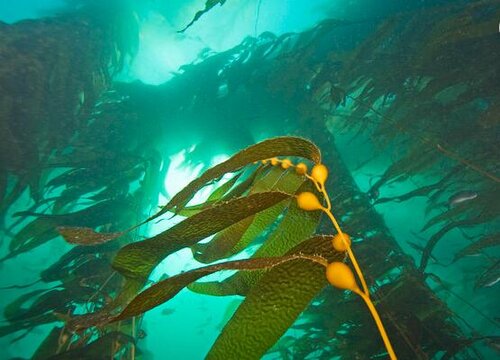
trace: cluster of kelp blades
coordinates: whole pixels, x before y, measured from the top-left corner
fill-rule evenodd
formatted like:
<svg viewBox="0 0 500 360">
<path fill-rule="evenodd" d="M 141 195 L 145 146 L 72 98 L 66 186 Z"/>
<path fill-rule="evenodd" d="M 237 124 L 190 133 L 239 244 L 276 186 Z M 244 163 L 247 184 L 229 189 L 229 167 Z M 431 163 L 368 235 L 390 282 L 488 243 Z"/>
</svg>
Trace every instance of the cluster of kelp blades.
<svg viewBox="0 0 500 360">
<path fill-rule="evenodd" d="M 3 328 L 3 332 L 39 323 L 45 320 L 54 321 L 54 311 L 65 318 L 63 310 L 69 313 L 77 307 L 98 299 L 102 308 L 96 313 L 70 317 L 65 329 L 59 329 L 59 346 L 51 347 L 54 353 L 67 348 L 72 336 L 65 330 L 78 331 L 77 343 L 83 339 L 92 339 L 95 329 L 84 330 L 95 325 L 102 331 L 112 330 L 116 327 L 107 323 L 134 317 L 168 300 L 192 282 L 191 290 L 218 295 L 240 294 L 245 296 L 245 300 L 222 332 L 209 354 L 213 358 L 239 357 L 243 354 L 264 354 L 289 327 L 326 283 L 323 266 L 313 259 L 341 259 L 345 256 L 331 249 L 331 236 L 313 235 L 319 222 L 319 213 L 309 213 L 297 208 L 293 195 L 298 191 L 314 191 L 310 181 L 292 171 L 253 164 L 257 161 L 280 156 L 307 158 L 313 162 L 320 162 L 320 152 L 312 143 L 300 138 L 285 137 L 268 140 L 246 149 L 224 162 L 208 170 L 171 199 L 158 213 L 144 222 L 149 222 L 171 210 L 185 216 L 185 220 L 152 238 L 132 243 L 119 250 L 112 263 L 113 268 L 125 278 L 121 291 L 111 302 L 104 287 L 97 290 L 83 285 L 88 277 L 99 276 L 104 285 L 111 279 L 120 279 L 109 272 L 106 249 L 115 250 L 114 239 L 132 230 L 107 234 L 97 233 L 88 228 L 58 227 L 68 242 L 81 244 L 42 274 L 43 281 L 60 280 L 72 262 L 81 263 L 83 255 L 99 251 L 101 256 L 73 269 L 71 279 L 79 284 L 72 287 L 70 279 L 50 291 L 38 290 L 27 294 L 8 307 L 9 320 L 15 322 L 10 328 Z M 185 247 L 191 247 L 197 260 L 206 263 L 227 258 L 244 250 L 265 233 L 266 241 L 251 259 L 225 262 L 182 273 L 154 284 L 137 294 L 144 287 L 152 270 L 167 256 Z M 184 206 L 201 188 L 229 173 L 235 176 L 216 189 L 203 204 L 192 207 Z M 241 270 L 224 282 L 199 284 L 193 283 L 202 277 L 221 270 Z M 30 298 L 43 292 L 28 310 L 21 306 Z M 68 350 L 52 357 L 63 359 L 76 354 L 76 350 Z M 83 354 L 98 345 L 93 342 L 80 350 Z M 202 244 L 197 243 L 213 234 L 217 234 L 210 242 Z M 100 340 L 103 346 L 109 346 L 109 341 Z M 31 324 L 25 319 L 36 319 Z"/>
<path fill-rule="evenodd" d="M 124 18 L 116 14 L 105 18 L 96 16 L 90 8 L 83 8 L 77 11 L 39 20 L 25 20 L 13 25 L 0 23 L 0 55 L 2 59 L 2 70 L 0 74 L 0 125 L 2 136 L 0 147 L 0 216 L 3 222 L 10 207 L 27 191 L 35 202 L 42 201 L 47 170 L 58 167 L 76 168 L 72 175 L 59 179 L 58 187 L 66 181 L 74 188 L 68 191 L 67 200 L 61 199 L 58 208 L 78 198 L 77 177 L 86 175 L 83 168 L 97 167 L 96 163 L 102 159 L 114 163 L 116 154 L 103 153 L 93 148 L 82 150 L 77 142 L 73 144 L 73 153 L 67 150 L 71 140 L 87 128 L 96 104 L 105 90 L 109 89 L 114 74 L 122 69 L 125 59 L 135 51 L 136 39 L 133 35 L 134 21 L 126 21 L 128 28 L 124 30 Z M 126 171 L 118 164 L 117 171 Z M 127 38 L 123 33 L 131 33 Z"/>
<path fill-rule="evenodd" d="M 485 268 L 476 277 L 475 288 L 488 286 L 497 279 L 500 268 L 492 248 L 499 245 L 498 220 L 500 212 L 500 202 L 493 200 L 500 197 L 500 177 L 498 173 L 498 111 L 500 104 L 498 89 L 500 74 L 494 66 L 495 58 L 491 51 L 492 47 L 498 49 L 498 45 L 493 43 L 496 19 L 500 16 L 500 6 L 491 0 L 465 5 L 450 5 L 424 11 L 420 14 L 401 15 L 382 24 L 376 34 L 365 42 L 349 55 L 346 66 L 335 75 L 338 86 L 344 90 L 343 103 L 333 112 L 340 127 L 368 135 L 381 155 L 390 153 L 396 159 L 373 183 L 369 192 L 375 204 L 406 201 L 418 197 L 428 197 L 426 216 L 433 214 L 420 231 L 438 228 L 427 240 L 418 244 L 422 252 L 419 270 L 425 272 L 433 251 L 444 236 L 454 229 L 470 229 L 475 235 L 471 239 L 471 244 L 456 254 L 454 261 L 469 255 L 483 255 Z M 422 181 L 411 191 L 395 196 L 379 197 L 385 186 L 424 176 L 427 181 Z M 370 53 L 370 62 L 362 61 Z"/>
<path fill-rule="evenodd" d="M 485 228 L 483 238 L 471 238 L 471 245 L 456 254 L 456 259 L 483 253 L 499 243 L 494 223 L 499 218 L 498 178 L 495 174 L 496 131 L 498 124 L 498 73 L 496 64 L 498 4 L 485 0 L 463 7 L 450 5 L 400 15 L 386 21 L 364 41 L 355 37 L 364 24 L 329 20 L 307 32 L 276 37 L 268 32 L 255 39 L 247 39 L 234 49 L 188 66 L 169 83 L 156 87 L 139 84 L 115 85 L 115 91 L 101 94 L 111 83 L 110 62 L 117 70 L 134 41 L 123 43 L 123 34 L 84 14 L 2 27 L 0 47 L 6 71 L 1 72 L 0 120 L 4 137 L 1 166 L 2 213 L 7 212 L 28 187 L 35 204 L 19 216 L 36 218 L 8 228 L 14 235 L 6 259 L 26 252 L 58 236 L 57 227 L 75 241 L 67 227 L 85 227 L 101 230 L 102 234 L 80 228 L 78 235 L 96 242 L 122 237 L 103 244 L 77 246 L 41 274 L 42 282 L 59 284 L 53 288 L 26 293 L 6 309 L 5 317 L 11 323 L 0 330 L 1 335 L 24 329 L 23 337 L 35 326 L 57 320 L 54 314 L 70 314 L 105 309 L 100 316 L 71 319 L 70 326 L 83 327 L 118 319 L 112 309 L 131 299 L 143 286 L 147 275 L 159 258 L 179 247 L 191 246 L 196 260 L 207 263 L 237 253 L 258 236 L 254 219 L 268 224 L 280 214 L 279 193 L 269 198 L 258 190 L 241 203 L 236 200 L 265 178 L 280 177 L 277 169 L 250 168 L 211 197 L 245 207 L 245 201 L 269 201 L 268 218 L 256 213 L 251 220 L 241 220 L 215 236 L 216 242 L 191 244 L 187 238 L 161 252 L 151 248 L 142 261 L 134 244 L 116 251 L 136 239 L 134 231 L 123 235 L 120 231 L 146 217 L 147 207 L 155 205 L 171 153 L 162 153 L 160 133 L 184 116 L 226 108 L 211 115 L 218 121 L 217 136 L 229 139 L 243 134 L 228 131 L 249 118 L 240 110 L 256 108 L 257 115 L 267 120 L 274 116 L 291 119 L 282 125 L 316 140 L 325 135 L 325 118 L 330 128 L 356 132 L 377 144 L 376 155 L 391 147 L 402 149 L 393 155 L 394 162 L 371 187 L 372 202 L 405 201 L 420 196 L 429 197 L 429 211 L 438 211 L 423 229 L 440 228 L 420 245 L 424 252 L 419 268 L 379 288 L 385 312 L 404 311 L 393 330 L 405 335 L 412 356 L 422 357 L 445 350 L 449 358 L 482 337 L 461 338 L 442 304 L 426 290 L 423 276 L 434 248 L 445 234 L 456 228 Z M 296 326 L 303 335 L 283 337 L 274 350 L 287 357 L 303 358 L 311 354 L 349 358 L 381 353 L 371 328 L 359 325 L 372 322 L 356 300 L 327 288 L 318 295 Z M 137 338 L 140 316 L 73 334 L 66 328 L 56 327 L 41 346 L 34 358 L 73 358 L 86 353 L 123 354 Z M 395 250 L 368 210 L 369 202 L 350 185 L 337 210 L 349 216 L 349 233 L 362 240 L 360 254 L 370 254 L 362 262 L 371 264 L 369 272 L 376 279 L 409 260 L 398 255 L 388 260 L 381 255 Z M 252 284 L 263 279 L 260 271 L 242 271 L 222 284 L 194 283 L 188 286 L 195 291 L 214 294 L 254 294 Z M 382 197 L 385 187 L 416 175 L 430 175 L 434 180 L 398 197 Z M 290 205 L 282 222 L 297 232 L 313 230 L 296 226 L 303 220 L 314 225 L 314 220 Z M 475 286 L 485 286 L 497 278 L 499 262 L 489 256 Z M 201 208 L 183 208 L 188 197 L 173 199 L 163 212 L 173 210 L 195 222 Z M 472 200 L 442 210 L 450 195 L 470 188 L 478 195 Z M 277 263 L 233 264 L 237 266 L 285 268 L 307 260 L 295 259 L 282 263 L 278 257 Z M 161 289 L 168 295 L 205 273 L 195 273 L 177 278 L 176 288 Z M 282 246 L 272 233 L 262 246 L 264 257 L 267 246 Z M 129 314 L 148 308 L 139 296 Z M 274 319 L 279 329 L 290 326 L 290 318 Z M 231 344 L 244 343 L 255 334 L 246 334 Z M 42 198 L 42 191 L 61 190 L 52 197 Z M 20 79 L 35 84 L 28 94 Z M 319 144 L 327 153 L 334 143 L 323 141 Z M 218 347 L 227 346 L 225 338 L 234 335 L 221 335 Z M 289 300 L 287 306 L 297 310 L 303 305 Z M 115 258 L 114 266 L 126 277 L 126 285 L 111 264 Z M 228 94 L 221 97 L 220 88 L 226 87 Z M 219 3 L 208 1 L 206 10 Z M 160 239 L 145 244 L 164 244 Z M 18 98 L 37 99 L 19 103 Z M 240 311 L 256 310 L 244 305 Z M 230 324 L 224 333 L 234 332 Z M 50 59 L 46 54 L 62 54 Z"/>
</svg>

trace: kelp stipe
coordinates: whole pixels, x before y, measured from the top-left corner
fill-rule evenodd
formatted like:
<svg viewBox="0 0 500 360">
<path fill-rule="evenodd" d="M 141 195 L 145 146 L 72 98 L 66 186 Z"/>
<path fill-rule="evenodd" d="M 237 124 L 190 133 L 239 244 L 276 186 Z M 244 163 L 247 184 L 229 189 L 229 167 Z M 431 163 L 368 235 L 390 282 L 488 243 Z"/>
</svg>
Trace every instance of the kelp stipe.
<svg viewBox="0 0 500 360">
<path fill-rule="evenodd" d="M 351 240 L 348 234 L 343 233 L 336 219 L 331 211 L 331 202 L 325 187 L 325 183 L 328 177 L 328 170 L 326 166 L 322 164 L 317 164 L 312 168 L 311 175 L 307 175 L 307 168 L 304 163 L 299 163 L 296 168 L 297 173 L 304 175 L 313 182 L 316 188 L 323 196 L 327 204 L 325 208 L 320 202 L 316 195 L 310 192 L 302 192 L 297 195 L 297 203 L 300 208 L 307 211 L 323 211 L 330 219 L 338 234 L 332 239 L 332 245 L 335 250 L 341 252 L 347 252 L 349 258 L 362 285 L 362 291 L 357 284 L 353 272 L 345 263 L 336 261 L 328 264 L 326 268 L 326 276 L 330 284 L 340 289 L 349 290 L 357 294 L 363 299 L 370 311 L 374 319 L 388 353 L 391 359 L 397 359 L 391 343 L 378 313 L 370 298 L 370 293 L 362 272 L 351 248 Z M 289 159 L 279 160 L 275 158 L 270 160 L 272 165 L 280 165 L 285 169 L 293 165 Z"/>
</svg>

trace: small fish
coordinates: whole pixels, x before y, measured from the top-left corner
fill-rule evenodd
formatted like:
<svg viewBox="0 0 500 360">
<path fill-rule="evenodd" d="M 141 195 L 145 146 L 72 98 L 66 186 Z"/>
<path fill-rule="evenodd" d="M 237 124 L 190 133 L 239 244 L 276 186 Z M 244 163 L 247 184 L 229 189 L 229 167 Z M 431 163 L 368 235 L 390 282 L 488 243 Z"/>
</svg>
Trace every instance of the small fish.
<svg viewBox="0 0 500 360">
<path fill-rule="evenodd" d="M 167 316 L 173 314 L 175 311 L 175 309 L 169 308 L 164 308 L 161 312 L 162 315 Z"/>
<path fill-rule="evenodd" d="M 497 261 L 497 262 L 484 271 L 477 279 L 476 281 L 475 288 L 487 287 L 491 287 L 495 286 L 499 281 L 500 283 L 500 261 Z"/>
<path fill-rule="evenodd" d="M 497 277 L 495 278 L 497 279 L 493 279 L 489 282 L 484 285 L 486 287 L 491 287 L 493 286 L 500 281 L 500 276 L 499 276 Z"/>
<path fill-rule="evenodd" d="M 147 334 L 143 329 L 139 329 L 136 335 L 137 338 L 140 339 L 144 339 L 147 335 Z"/>
<path fill-rule="evenodd" d="M 451 196 L 448 200 L 448 203 L 449 207 L 453 207 L 465 202 L 472 200 L 478 197 L 478 193 L 477 192 L 465 190 L 466 191 L 460 191 Z"/>
<path fill-rule="evenodd" d="M 500 352 L 500 337 L 496 337 L 496 339 L 491 339 L 486 341 L 486 345 L 487 345 L 491 348 L 498 352 Z"/>
</svg>

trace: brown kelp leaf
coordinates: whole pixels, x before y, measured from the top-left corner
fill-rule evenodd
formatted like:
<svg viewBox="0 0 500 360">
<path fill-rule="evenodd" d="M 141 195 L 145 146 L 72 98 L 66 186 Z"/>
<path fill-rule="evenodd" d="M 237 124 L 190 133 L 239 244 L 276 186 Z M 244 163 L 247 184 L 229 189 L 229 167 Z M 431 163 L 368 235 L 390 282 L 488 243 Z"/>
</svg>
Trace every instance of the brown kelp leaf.
<svg viewBox="0 0 500 360">
<path fill-rule="evenodd" d="M 316 230 L 321 214 L 319 211 L 305 211 L 299 208 L 294 200 L 290 205 L 283 219 L 275 230 L 270 234 L 266 240 L 252 257 L 261 257 L 282 256 L 303 241 L 310 238 Z M 248 289 L 255 284 L 262 274 L 257 271 L 249 272 L 241 271 L 222 281 L 194 283 L 188 286 L 189 289 L 195 292 L 211 295 L 221 296 L 232 295 L 245 295 Z M 306 182 L 298 191 L 313 191 L 311 182 Z"/>
<path fill-rule="evenodd" d="M 229 180 L 217 188 L 211 193 L 207 199 L 207 202 L 214 202 L 220 200 L 235 184 L 242 174 L 243 173 L 238 173 L 238 174 L 234 176 Z"/>
<path fill-rule="evenodd" d="M 456 261 L 461 258 L 465 256 L 477 254 L 482 250 L 489 247 L 500 246 L 500 233 L 496 233 L 492 234 L 486 236 L 475 242 L 467 246 L 458 252 L 455 256 L 453 261 Z"/>
<path fill-rule="evenodd" d="M 118 350 L 129 343 L 135 343 L 135 339 L 132 337 L 121 332 L 114 331 L 106 334 L 98 338 L 87 345 L 66 351 L 50 357 L 49 360 L 62 360 L 85 359 L 112 359 Z"/>
<path fill-rule="evenodd" d="M 183 29 L 177 32 L 181 33 L 185 31 L 190 27 L 202 16 L 209 11 L 215 6 L 218 4 L 222 5 L 227 1 L 225 0 L 206 0 L 205 4 L 205 8 L 203 10 L 197 11 L 190 23 L 183 28 Z"/>
<path fill-rule="evenodd" d="M 218 178 L 227 173 L 235 171 L 246 165 L 251 164 L 256 161 L 262 160 L 278 156 L 293 156 L 305 158 L 317 163 L 321 161 L 321 155 L 319 149 L 312 143 L 305 139 L 297 137 L 279 137 L 266 140 L 251 146 L 237 153 L 227 160 L 209 169 L 189 184 L 172 198 L 167 205 L 165 205 L 159 213 L 153 216 L 154 218 L 171 210 L 180 208 L 186 204 L 192 197 L 199 190 L 208 182 Z"/>
<path fill-rule="evenodd" d="M 298 258 L 275 266 L 264 274 L 260 280 L 251 288 L 242 304 L 238 309 L 217 339 L 206 358 L 209 359 L 222 359 L 233 358 L 237 359 L 254 358 L 261 358 L 272 345 L 280 338 L 323 287 L 327 284 L 324 267 L 320 264 L 302 258 Z M 333 251 L 331 244 L 332 236 L 317 236 L 295 247 L 290 253 L 295 253 L 305 256 L 319 254 L 330 261 L 335 258 L 340 259 L 344 255 Z"/>
<path fill-rule="evenodd" d="M 90 246 L 91 245 L 95 245 L 107 242 L 120 236 L 123 235 L 123 232 L 107 233 L 99 233 L 95 232 L 92 228 L 82 227 L 58 227 L 57 230 L 61 236 L 63 236 L 66 241 L 71 244 Z"/>
<path fill-rule="evenodd" d="M 20 216 L 34 216 L 38 217 L 28 224 L 14 236 L 9 246 L 10 253 L 6 255 L 3 259 L 7 259 L 28 251 L 44 243 L 58 235 L 57 227 L 65 227 L 67 231 L 66 237 L 70 235 L 69 227 L 95 227 L 116 221 L 118 215 L 117 211 L 125 213 L 131 211 L 130 202 L 126 199 L 112 199 L 114 200 L 104 201 L 75 212 L 63 214 L 45 214 L 30 212 L 24 212 L 16 213 Z M 78 243 L 78 238 L 74 243 Z"/>
<path fill-rule="evenodd" d="M 140 223 L 122 232 L 122 234 L 130 231 L 146 223 L 155 219 L 171 210 L 178 212 L 184 207 L 195 194 L 209 182 L 218 179 L 225 174 L 237 171 L 243 167 L 257 161 L 272 158 L 278 156 L 293 156 L 305 158 L 317 163 L 321 162 L 321 155 L 319 149 L 311 142 L 303 138 L 287 136 L 289 137 L 279 137 L 266 140 L 251 146 L 237 153 L 227 160 L 209 169 L 197 178 L 191 182 L 172 198 L 159 212 Z"/>
<path fill-rule="evenodd" d="M 183 273 L 159 282 L 146 289 L 134 298 L 125 308 L 121 313 L 111 320 L 116 321 L 126 319 L 143 313 L 171 299 L 180 291 L 192 282 L 212 273 L 224 270 L 256 270 L 269 269 L 284 263 L 299 259 L 308 262 L 314 262 L 326 265 L 326 259 L 319 256 L 309 256 L 301 254 L 295 254 L 281 257 L 251 259 L 231 261 L 208 266 Z"/>
<path fill-rule="evenodd" d="M 289 205 L 290 201 L 284 201 L 269 208 L 253 216 L 233 225 L 215 236 L 211 241 L 205 244 L 196 244 L 192 249 L 196 260 L 200 262 L 207 263 L 232 256 L 243 250 L 254 240 L 261 235 L 275 222 L 278 217 Z M 305 179 L 294 172 L 286 171 L 278 167 L 274 167 L 265 175 L 261 178 L 257 180 L 252 188 L 251 193 L 271 190 L 282 191 L 290 194 L 294 194 Z"/>
<path fill-rule="evenodd" d="M 183 248 L 191 246 L 203 239 L 226 228 L 231 225 L 243 219 L 266 209 L 290 197 L 290 194 L 279 192 L 265 192 L 255 194 L 221 203 L 188 218 L 167 230 L 149 239 L 130 244 L 120 249 L 113 262 L 113 267 L 127 277 L 145 280 L 156 265 L 170 254 Z"/>
</svg>

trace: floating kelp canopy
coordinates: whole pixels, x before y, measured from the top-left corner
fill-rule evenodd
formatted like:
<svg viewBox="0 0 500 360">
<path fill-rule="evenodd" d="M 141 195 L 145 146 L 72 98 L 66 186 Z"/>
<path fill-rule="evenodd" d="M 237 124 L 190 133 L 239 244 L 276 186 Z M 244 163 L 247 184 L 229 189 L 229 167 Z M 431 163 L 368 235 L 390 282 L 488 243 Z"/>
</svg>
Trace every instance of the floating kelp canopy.
<svg viewBox="0 0 500 360">
<path fill-rule="evenodd" d="M 491 0 L 466 5 L 446 5 L 403 14 L 381 21 L 325 21 L 309 31 L 277 37 L 269 32 L 244 41 L 239 46 L 184 67 L 172 80 L 159 86 L 113 83 L 110 68 L 120 69 L 123 56 L 134 48 L 115 24 L 95 20 L 84 10 L 51 19 L 25 22 L 0 28 L 2 56 L 9 60 L 0 65 L 1 124 L 4 136 L 2 166 L 2 210 L 10 240 L 4 262 L 58 237 L 59 232 L 76 246 L 39 275 L 46 288 L 26 292 L 4 310 L 8 324 L 0 328 L 1 336 L 25 330 L 17 340 L 38 325 L 60 321 L 40 345 L 34 359 L 89 357 L 140 358 L 140 325 L 144 310 L 167 300 L 187 284 L 192 291 L 219 296 L 238 294 L 246 298 L 223 330 L 208 356 L 216 358 L 240 358 L 275 353 L 284 358 L 366 358 L 384 355 L 384 350 L 369 314 L 355 295 L 328 288 L 321 269 L 306 258 L 342 259 L 343 254 L 333 252 L 317 234 L 332 234 L 331 225 L 294 206 L 293 196 L 309 184 L 289 170 L 256 165 L 252 162 L 282 155 L 309 159 L 310 164 L 322 161 L 332 170 L 327 186 L 331 191 L 333 212 L 341 217 L 342 227 L 355 241 L 355 250 L 399 358 L 479 358 L 485 350 L 474 345 L 481 341 L 494 342 L 499 339 L 470 328 L 427 286 L 427 278 L 440 279 L 426 268 L 434 249 L 445 234 L 456 228 L 476 230 L 470 245 L 455 255 L 457 261 L 469 254 L 484 253 L 485 272 L 477 272 L 476 288 L 491 285 L 498 277 L 498 260 L 490 250 L 498 243 L 499 187 L 497 160 L 499 90 L 497 22 L 500 6 Z M 159 215 L 175 212 L 188 218 L 165 232 L 139 242 L 135 225 L 148 218 L 149 209 L 156 207 L 171 156 L 184 148 L 172 139 L 179 136 L 200 144 L 190 155 L 190 161 L 201 164 L 215 148 L 232 154 L 253 143 L 252 129 L 264 129 L 274 135 L 296 135 L 313 140 L 321 150 L 291 137 L 276 140 L 271 147 L 251 147 L 215 168 L 172 199 Z M 389 202 L 401 202 L 427 195 L 430 216 L 423 228 L 435 231 L 422 245 L 422 257 L 416 262 L 406 254 L 373 205 Z M 240 269 L 236 274 L 221 282 L 195 283 L 199 276 L 225 268 L 222 264 L 166 279 L 143 290 L 151 271 L 166 255 L 190 246 L 195 259 L 205 264 L 227 259 L 259 241 L 263 243 L 248 262 L 229 263 L 225 269 Z M 367 192 L 361 192 L 344 163 L 337 138 L 342 132 L 371 143 L 374 156 L 392 157 L 392 162 Z M 234 174 L 232 180 L 218 187 L 203 206 L 185 206 L 194 193 L 209 182 L 216 182 L 225 174 Z M 431 181 L 399 195 L 383 196 L 385 187 L 419 176 Z M 24 210 L 15 202 L 29 186 L 32 205 Z M 442 204 L 465 188 L 472 192 L 444 209 Z M 212 233 L 217 235 L 208 243 L 198 242 Z M 493 314 L 484 311 L 495 327 L 499 328 Z M 222 2 L 207 2 L 206 11 L 218 3 Z"/>
</svg>

